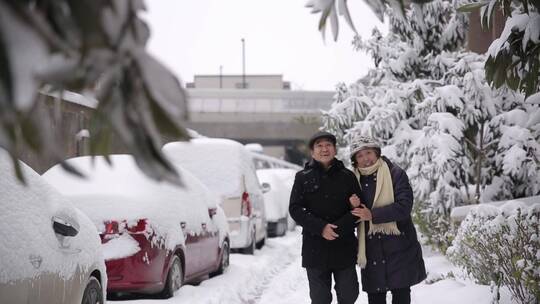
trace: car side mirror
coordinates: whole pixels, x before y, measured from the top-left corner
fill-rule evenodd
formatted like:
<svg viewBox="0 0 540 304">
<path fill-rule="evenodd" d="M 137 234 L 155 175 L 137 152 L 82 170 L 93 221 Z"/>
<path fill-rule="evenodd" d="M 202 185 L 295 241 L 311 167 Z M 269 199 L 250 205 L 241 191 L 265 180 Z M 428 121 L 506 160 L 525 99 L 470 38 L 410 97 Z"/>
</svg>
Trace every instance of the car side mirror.
<svg viewBox="0 0 540 304">
<path fill-rule="evenodd" d="M 261 189 L 263 193 L 266 193 L 270 191 L 271 189 L 271 185 L 269 183 L 263 182 L 261 185 Z"/>
<path fill-rule="evenodd" d="M 211 218 L 215 215 L 217 214 L 217 208 L 209 208 L 208 211 L 210 218 Z"/>
<path fill-rule="evenodd" d="M 53 217 L 53 230 L 58 234 L 67 237 L 73 237 L 77 235 L 79 231 L 72 225 L 66 221 L 62 219 L 57 217 Z"/>
</svg>

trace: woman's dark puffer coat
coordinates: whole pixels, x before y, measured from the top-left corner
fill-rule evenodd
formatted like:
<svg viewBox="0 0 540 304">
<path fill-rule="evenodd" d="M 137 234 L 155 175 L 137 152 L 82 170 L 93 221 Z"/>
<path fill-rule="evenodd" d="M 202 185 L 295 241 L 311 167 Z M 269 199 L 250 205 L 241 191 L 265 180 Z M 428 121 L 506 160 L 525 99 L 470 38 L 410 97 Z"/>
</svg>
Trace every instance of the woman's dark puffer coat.
<svg viewBox="0 0 540 304">
<path fill-rule="evenodd" d="M 366 235 L 366 246 L 367 266 L 361 271 L 362 289 L 369 293 L 378 293 L 390 290 L 409 287 L 418 283 L 426 278 L 426 273 L 420 245 L 418 241 L 416 231 L 411 218 L 411 212 L 413 205 L 413 193 L 407 176 L 404 170 L 393 164 L 383 156 L 383 160 L 388 164 L 391 174 L 394 192 L 394 203 L 383 207 L 372 210 L 372 222 L 375 224 L 395 221 L 402 234 L 397 236 L 380 234 Z M 368 176 L 361 176 L 360 183 L 362 191 L 360 196 L 361 202 L 371 209 L 375 193 L 376 173 Z M 369 223 L 366 227 L 366 234 L 369 229 Z"/>
</svg>

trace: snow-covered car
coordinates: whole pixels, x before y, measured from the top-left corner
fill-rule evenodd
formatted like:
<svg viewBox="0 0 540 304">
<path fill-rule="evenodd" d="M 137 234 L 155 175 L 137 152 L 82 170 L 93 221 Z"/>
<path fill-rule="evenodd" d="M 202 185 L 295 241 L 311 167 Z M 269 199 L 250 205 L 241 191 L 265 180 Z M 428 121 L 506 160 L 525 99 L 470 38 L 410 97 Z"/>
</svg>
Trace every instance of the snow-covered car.
<svg viewBox="0 0 540 304">
<path fill-rule="evenodd" d="M 17 180 L 12 161 L 4 150 L 0 151 L 0 303 L 16 304 L 21 303 L 39 303 L 62 304 L 85 303 L 93 304 L 104 303 L 107 281 L 104 262 L 98 232 L 90 219 L 47 183 L 34 170 L 19 161 L 26 185 Z"/>
<path fill-rule="evenodd" d="M 126 155 L 111 155 L 112 166 L 108 165 L 103 157 L 78 157 L 66 161 L 71 165 L 79 169 L 87 176 L 85 180 L 67 173 L 59 166 L 52 167 L 44 174 L 44 178 L 73 201 L 75 205 L 88 215 L 100 233 L 109 282 L 107 291 L 112 294 L 121 293 L 133 293 L 160 294 L 164 297 L 170 297 L 186 282 L 197 282 L 208 275 L 221 274 L 229 264 L 229 240 L 227 223 L 224 212 L 219 206 L 219 198 L 189 172 L 179 167 L 177 169 L 184 183 L 183 187 L 150 179 L 137 166 L 132 156 Z"/>
<path fill-rule="evenodd" d="M 290 201 L 290 193 L 291 193 L 295 178 L 296 174 L 301 168 L 299 169 L 276 169 L 275 172 L 282 178 L 286 185 L 288 190 L 287 207 L 288 209 L 288 205 Z M 290 215 L 289 211 L 287 214 L 288 224 L 288 230 L 293 231 L 297 225 Z"/>
<path fill-rule="evenodd" d="M 246 144 L 246 148 L 250 150 L 254 163 L 256 170 L 262 169 L 279 168 L 285 168 L 292 169 L 298 171 L 303 168 L 295 164 L 272 156 L 266 155 L 261 152 L 256 152 L 255 148 L 247 146 Z"/>
<path fill-rule="evenodd" d="M 263 246 L 266 238 L 266 219 L 264 207 L 264 200 L 262 190 L 255 172 L 253 161 L 250 152 L 241 144 L 233 140 L 212 138 L 197 138 L 187 142 L 174 142 L 164 145 L 163 151 L 172 163 L 180 165 L 191 172 L 211 189 L 221 197 L 223 207 L 229 224 L 231 240 L 231 249 L 241 249 L 243 253 L 253 254 L 255 249 Z"/>
<path fill-rule="evenodd" d="M 290 195 L 296 170 L 290 169 L 279 169 L 261 169 L 256 171 L 258 178 L 263 185 L 266 183 L 270 185 L 270 190 L 264 194 L 265 202 L 265 209 L 267 220 L 267 230 L 268 236 L 282 236 L 286 234 L 287 229 L 295 226 L 295 223 L 290 218 L 288 210 Z"/>
</svg>

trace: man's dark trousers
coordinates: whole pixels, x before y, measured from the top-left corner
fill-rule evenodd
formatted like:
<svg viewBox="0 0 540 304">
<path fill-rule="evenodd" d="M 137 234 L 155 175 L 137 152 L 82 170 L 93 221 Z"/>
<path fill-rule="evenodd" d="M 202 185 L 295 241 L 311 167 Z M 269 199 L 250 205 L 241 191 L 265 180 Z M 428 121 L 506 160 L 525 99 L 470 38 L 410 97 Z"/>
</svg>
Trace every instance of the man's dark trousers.
<svg viewBox="0 0 540 304">
<path fill-rule="evenodd" d="M 332 276 L 333 275 L 335 282 L 335 288 L 339 304 L 353 304 L 356 300 L 359 294 L 359 287 L 355 264 L 344 269 L 336 270 L 325 270 L 314 268 L 306 268 L 309 283 L 311 303 L 314 304 L 330 304 L 332 300 L 331 288 Z"/>
</svg>

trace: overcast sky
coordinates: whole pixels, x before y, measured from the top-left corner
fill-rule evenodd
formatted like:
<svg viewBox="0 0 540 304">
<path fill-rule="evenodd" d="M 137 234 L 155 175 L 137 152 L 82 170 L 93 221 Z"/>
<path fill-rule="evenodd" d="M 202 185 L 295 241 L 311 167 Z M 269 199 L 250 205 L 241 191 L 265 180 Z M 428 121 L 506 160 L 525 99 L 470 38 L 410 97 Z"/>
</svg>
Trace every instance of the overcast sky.
<svg viewBox="0 0 540 304">
<path fill-rule="evenodd" d="M 246 74 L 282 74 L 285 80 L 291 82 L 293 89 L 316 90 L 333 90 L 337 82 L 351 83 L 364 75 L 372 63 L 366 53 L 353 51 L 351 43 L 353 34 L 344 21 L 340 18 L 340 34 L 338 42 L 334 42 L 328 30 L 325 42 L 317 28 L 320 14 L 313 15 L 305 6 L 306 0 L 152 0 L 146 2 L 148 12 L 145 17 L 152 31 L 148 50 L 174 71 L 183 83 L 193 81 L 194 74 L 219 74 L 219 67 L 223 65 L 223 74 L 242 74 L 242 48 L 241 39 L 245 37 Z M 383 27 L 362 0 L 348 2 L 358 31 L 363 38 L 368 38 L 374 26 Z"/>
</svg>

